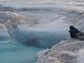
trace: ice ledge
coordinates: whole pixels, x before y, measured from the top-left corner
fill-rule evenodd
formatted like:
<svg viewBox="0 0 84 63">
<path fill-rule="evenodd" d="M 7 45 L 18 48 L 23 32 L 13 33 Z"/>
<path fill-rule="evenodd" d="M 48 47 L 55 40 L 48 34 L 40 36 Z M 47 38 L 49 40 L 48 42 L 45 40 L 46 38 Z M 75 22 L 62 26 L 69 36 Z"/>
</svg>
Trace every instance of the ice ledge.
<svg viewBox="0 0 84 63">
<path fill-rule="evenodd" d="M 83 47 L 84 46 L 84 41 L 76 40 L 75 39 L 69 39 L 69 40 L 62 41 L 59 44 L 55 45 L 51 49 L 47 49 L 38 53 L 38 60 L 36 61 L 36 63 L 81 63 L 81 61 L 80 58 L 82 58 L 83 59 L 81 55 L 82 52 L 81 52 L 81 50 Z M 84 50 L 84 49 L 83 50 Z M 81 53 L 80 52 L 81 52 Z M 84 54 L 84 53 L 83 53 Z"/>
</svg>

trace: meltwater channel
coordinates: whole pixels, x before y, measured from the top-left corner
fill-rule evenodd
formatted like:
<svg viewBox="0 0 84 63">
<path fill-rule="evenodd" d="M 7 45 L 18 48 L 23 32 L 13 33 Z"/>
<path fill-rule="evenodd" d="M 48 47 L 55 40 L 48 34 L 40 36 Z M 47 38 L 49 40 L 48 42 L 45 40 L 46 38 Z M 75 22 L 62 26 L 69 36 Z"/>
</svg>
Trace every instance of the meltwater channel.
<svg viewBox="0 0 84 63">
<path fill-rule="evenodd" d="M 35 62 L 37 59 L 37 54 L 38 52 L 47 48 L 49 48 L 56 44 L 58 42 L 66 38 L 61 38 L 59 37 L 58 39 L 58 36 L 56 40 L 56 36 L 52 34 L 51 36 L 51 33 L 49 37 L 49 34 L 42 33 L 44 34 L 40 35 L 41 37 L 36 40 L 42 41 L 41 44 L 45 46 L 44 47 L 44 48 L 39 47 L 37 46 L 37 47 L 33 45 L 32 46 L 28 46 L 21 43 L 22 44 L 13 41 L 12 39 L 12 41 L 8 39 L 11 37 L 5 36 L 1 37 L 0 40 L 1 40 L 0 43 L 0 62 L 3 63 L 35 63 Z M 35 43 L 37 43 L 36 41 L 34 44 L 37 45 Z M 43 44 L 42 43 L 43 41 Z"/>
<path fill-rule="evenodd" d="M 0 63 L 35 63 L 35 62 L 37 59 L 37 54 L 38 52 L 47 48 L 51 48 L 54 45 L 58 43 L 62 40 L 66 40 L 64 39 L 68 38 L 68 30 L 69 24 L 64 22 L 66 17 L 68 17 L 66 16 L 72 13 L 73 15 L 73 11 L 70 10 L 70 12 L 67 10 L 56 8 L 55 5 L 49 4 L 48 3 L 46 4 L 47 1 L 46 1 L 43 3 L 40 2 L 40 0 L 37 4 L 34 0 L 34 2 L 32 0 L 28 5 L 31 7 L 27 7 L 27 4 L 24 3 L 27 3 L 23 1 L 25 0 L 22 0 L 21 4 L 19 3 L 21 2 L 16 1 L 16 2 L 11 0 L 11 3 L 10 1 L 10 0 L 7 2 L 1 3 L 4 8 L 0 8 L 2 9 L 6 8 L 5 12 L 9 7 L 8 11 L 10 9 L 9 13 L 11 10 L 11 9 L 20 14 L 26 17 L 27 18 L 25 23 L 27 24 L 22 23 L 24 24 L 21 24 L 23 25 L 16 24 L 17 26 L 19 25 L 19 28 L 22 29 L 18 32 L 14 32 L 15 34 L 15 36 L 12 32 L 16 30 L 12 30 L 11 25 L 9 25 L 6 21 L 4 25 L 4 23 L 2 23 L 7 29 L 7 31 L 5 32 L 0 32 Z M 24 42 L 27 38 L 28 40 L 29 38 L 30 44 L 29 43 L 29 42 L 24 43 Z M 39 7 L 39 5 L 40 4 L 43 6 Z M 18 3 L 18 5 L 14 5 L 16 4 Z M 35 5 L 37 7 L 35 7 L 33 6 Z M 23 6 L 20 5 L 24 4 Z M 19 6 L 20 8 L 20 10 L 19 8 L 18 10 Z M 25 7 L 23 8 L 21 8 L 21 7 Z M 34 4 L 34 3 L 35 2 L 36 3 Z M 7 28 L 6 26 L 7 24 Z M 26 33 L 25 31 L 26 29 Z M 28 38 L 27 36 L 28 34 Z M 27 25 L 29 26 L 26 26 Z M 29 27 L 30 26 L 32 27 Z"/>
</svg>

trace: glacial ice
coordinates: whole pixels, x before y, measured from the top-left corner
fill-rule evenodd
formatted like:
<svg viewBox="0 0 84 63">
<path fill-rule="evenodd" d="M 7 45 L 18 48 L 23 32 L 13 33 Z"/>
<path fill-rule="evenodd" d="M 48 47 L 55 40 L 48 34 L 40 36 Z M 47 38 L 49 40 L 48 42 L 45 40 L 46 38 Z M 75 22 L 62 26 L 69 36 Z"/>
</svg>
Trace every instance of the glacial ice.
<svg viewBox="0 0 84 63">
<path fill-rule="evenodd" d="M 84 61 L 84 54 L 83 56 L 84 48 L 84 41 L 82 41 L 75 39 L 68 39 L 63 41 L 62 41 L 59 43 L 55 45 L 50 49 L 47 49 L 42 51 L 37 54 L 38 55 L 38 59 L 37 59 L 36 63 L 40 63 L 38 62 L 43 63 L 83 63 Z M 66 22 L 71 24 L 75 26 L 81 30 L 83 33 L 84 31 L 83 27 L 84 29 L 84 14 L 77 11 L 75 12 L 73 12 L 68 15 L 67 16 L 68 19 L 66 19 Z"/>
<path fill-rule="evenodd" d="M 56 8 L 56 6 L 63 9 L 56 10 L 58 9 L 53 10 L 49 9 L 52 11 L 56 11 L 57 14 L 53 14 L 56 18 L 57 19 L 59 17 L 62 17 L 61 19 L 61 20 L 66 22 L 67 23 L 72 24 L 79 28 L 82 31 L 84 31 L 83 29 L 84 27 L 84 16 L 83 9 L 84 11 L 83 7 L 79 6 L 84 3 L 79 2 L 81 3 L 76 2 L 72 2 L 72 0 L 70 1 L 63 0 L 63 2 L 59 2 L 62 0 L 57 1 L 59 0 L 37 0 L 33 1 L 31 0 L 31 1 L 29 0 L 29 2 L 25 2 L 28 1 L 26 0 L 25 1 L 24 3 L 23 1 L 25 0 L 20 0 L 22 1 L 22 3 L 19 3 L 19 1 L 14 0 L 10 0 L 8 1 L 14 2 L 16 3 L 5 2 L 7 3 L 1 3 L 6 5 L 3 5 L 3 7 L 12 7 L 17 9 L 17 8 L 25 10 L 26 7 L 28 11 L 30 9 L 32 9 L 29 11 L 33 10 L 37 10 L 36 11 L 40 9 L 40 10 L 44 10 L 40 12 L 42 12 L 46 10 L 45 8 Z M 73 39 L 72 41 L 72 39 L 68 39 L 68 40 L 63 41 L 56 45 L 54 45 L 51 49 L 47 49 L 38 53 L 38 59 L 36 63 L 82 63 L 83 61 L 83 51 L 84 41 L 77 40 Z M 9 26 L 7 25 L 10 23 L 9 19 L 7 24 L 7 22 L 3 24 L 6 24 L 4 25 L 8 26 L 9 30 L 10 30 L 9 33 L 11 37 L 16 39 L 19 41 L 21 38 L 25 38 L 25 37 L 27 34 L 28 33 L 22 34 L 23 32 L 22 32 L 18 34 L 14 33 L 19 31 L 17 29 L 16 27 L 14 30 Z M 43 26 L 42 24 L 39 24 L 35 26 L 37 28 L 32 27 L 32 29 L 30 26 L 29 30 L 33 31 L 38 32 L 38 30 L 39 28 L 41 32 L 42 31 L 46 31 L 47 28 L 47 31 L 51 31 L 49 30 L 53 27 L 51 27 L 53 24 L 49 22 L 46 23 L 48 24 Z M 19 40 L 17 39 L 18 37 L 21 33 L 23 37 L 22 36 Z M 59 33 L 60 29 L 63 26 L 57 28 L 58 30 Z M 39 35 L 40 33 L 38 35 L 38 37 L 34 36 L 37 38 L 39 38 L 37 37 L 44 38 L 39 36 L 42 36 L 40 35 Z M 65 10 L 64 8 L 73 8 L 71 9 Z M 72 9 L 79 10 L 77 11 L 72 11 Z M 34 13 L 31 12 L 30 15 L 31 13 L 34 17 Z M 57 18 L 55 15 L 59 14 L 57 15 L 59 16 Z M 53 29 L 57 29 L 55 28 L 51 29 L 54 31 L 56 31 Z M 16 12 L 15 15 L 13 13 L 12 17 L 13 15 L 16 16 Z M 42 17 L 44 16 L 45 18 L 46 14 L 45 13 L 45 17 L 43 14 Z M 34 41 L 37 42 L 36 38 Z M 48 21 L 47 19 L 43 21 Z M 10 13 L 10 12 L 8 14 L 12 15 Z M 37 13 L 38 15 L 39 17 L 39 13 Z M 63 17 L 64 15 L 64 19 L 62 19 L 63 18 L 62 15 Z M 14 25 L 15 27 L 15 23 L 14 21 Z M 9 18 L 8 16 L 6 19 Z M 38 5 L 41 4 L 41 6 Z M 31 6 L 33 8 L 30 8 Z M 47 12 L 46 12 L 47 14 L 49 13 Z M 43 29 L 40 29 L 41 27 Z M 68 28 L 64 29 L 67 31 L 66 29 Z M 62 32 L 64 30 L 63 28 Z M 51 17 L 46 17 L 49 18 Z M 55 23 L 57 22 L 52 22 Z M 47 27 L 50 26 L 49 28 Z M 28 40 L 28 37 L 26 37 L 27 38 Z M 52 38 L 51 41 L 53 40 Z M 17 2 L 17 6 L 16 4 Z M 2 15 L 1 17 L 3 17 Z M 40 23 L 42 23 L 41 21 Z M 25 39 L 23 39 L 25 40 L 27 39 Z M 24 4 L 25 3 L 27 4 Z M 35 9 L 36 8 L 38 9 Z M 66 19 L 67 18 L 69 19 Z"/>
<path fill-rule="evenodd" d="M 28 22 L 24 20 L 26 19 L 21 15 L 17 14 L 19 13 L 4 11 L 6 12 L 1 12 L 0 15 L 1 16 L 0 19 L 1 19 L 0 22 L 1 23 L 7 28 L 8 32 L 9 35 L 11 39 L 15 40 L 16 42 L 21 43 L 26 45 L 30 45 L 38 47 L 45 47 L 43 48 L 49 47 L 49 48 L 53 45 L 59 42 L 60 40 L 65 39 L 66 39 L 67 34 L 69 33 L 67 33 L 68 29 L 67 28 L 68 28 L 68 24 L 62 22 L 62 20 L 66 17 L 61 17 L 57 19 L 57 21 L 54 20 L 56 18 L 51 17 L 50 19 L 53 19 L 53 21 L 54 22 L 49 21 L 51 22 L 47 21 L 46 23 L 41 21 L 37 24 L 33 25 L 35 26 L 30 27 L 29 24 L 25 23 Z M 59 35 L 60 30 L 61 31 L 65 32 L 64 33 L 60 33 Z M 29 25 L 27 27 L 23 27 L 26 25 Z M 64 24 L 60 26 L 59 25 L 59 24 Z M 62 14 L 59 14 L 60 17 Z M 57 22 L 58 20 L 60 22 Z M 66 31 L 66 32 L 63 31 L 67 30 Z M 64 36 L 66 37 L 62 37 L 63 36 Z M 56 17 L 58 17 L 57 15 Z M 47 19 L 46 17 L 45 19 Z M 64 26 L 65 28 L 63 28 Z M 32 24 L 32 21 L 31 22 Z M 25 30 L 22 30 L 23 29 Z M 57 30 L 59 31 L 56 31 Z M 49 46 L 46 46 L 47 45 Z"/>
<path fill-rule="evenodd" d="M 83 54 L 83 50 L 81 50 L 84 45 L 84 41 L 75 40 L 74 38 L 74 40 L 70 39 L 69 40 L 63 41 L 56 45 L 55 45 L 50 49 L 49 49 L 39 52 L 38 57 L 38 59 L 36 63 L 40 63 L 38 62 L 45 63 L 83 63 L 83 57 L 84 59 Z"/>
</svg>

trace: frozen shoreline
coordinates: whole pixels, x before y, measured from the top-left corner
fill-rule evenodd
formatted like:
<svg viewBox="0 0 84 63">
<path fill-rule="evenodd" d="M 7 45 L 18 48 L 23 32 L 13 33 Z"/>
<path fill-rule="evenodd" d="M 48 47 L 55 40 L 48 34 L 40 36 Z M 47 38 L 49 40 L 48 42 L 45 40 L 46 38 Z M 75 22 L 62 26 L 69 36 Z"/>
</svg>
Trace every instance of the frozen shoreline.
<svg viewBox="0 0 84 63">
<path fill-rule="evenodd" d="M 63 41 L 60 43 L 54 46 L 51 49 L 48 49 L 44 51 L 42 51 L 38 53 L 38 59 L 36 63 L 39 63 L 40 62 L 40 63 L 79 63 L 79 61 L 78 60 L 81 60 L 81 58 L 84 59 L 82 57 L 81 58 L 79 57 L 81 55 L 81 53 L 78 54 L 79 50 L 81 50 L 84 45 L 84 41 L 79 41 L 79 40 L 72 40 L 72 39 L 69 39 L 69 40 Z M 81 61 L 80 62 L 81 63 Z M 78 56 L 79 55 L 79 56 Z"/>
<path fill-rule="evenodd" d="M 38 54 L 38 60 L 35 62 L 38 63 L 40 62 L 41 63 L 83 63 L 84 61 L 83 62 L 84 56 L 83 57 L 84 52 L 83 54 L 84 50 L 84 41 L 82 41 L 74 39 L 68 39 L 64 41 L 62 41 L 58 44 L 54 45 L 51 49 L 47 49 L 38 53 L 37 56 Z M 67 19 L 67 23 L 70 23 L 74 25 L 78 28 L 83 32 L 84 31 L 83 27 L 84 29 L 84 18 L 83 18 L 84 16 L 83 12 L 82 14 L 80 13 L 72 13 L 74 14 L 70 14 L 67 18 L 70 18 L 68 19 Z"/>
</svg>

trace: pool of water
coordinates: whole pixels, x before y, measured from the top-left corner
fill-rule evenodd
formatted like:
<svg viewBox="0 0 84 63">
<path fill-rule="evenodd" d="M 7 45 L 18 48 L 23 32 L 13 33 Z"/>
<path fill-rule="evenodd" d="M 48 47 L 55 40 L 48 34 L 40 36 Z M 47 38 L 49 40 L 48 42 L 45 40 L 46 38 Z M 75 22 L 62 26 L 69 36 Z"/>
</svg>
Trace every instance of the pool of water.
<svg viewBox="0 0 84 63">
<path fill-rule="evenodd" d="M 0 63 L 34 63 L 35 62 L 37 57 L 36 54 L 38 52 L 44 49 L 42 48 L 38 48 L 30 46 L 26 46 L 14 43 L 7 41 L 2 41 L 4 42 L 0 42 Z"/>
<path fill-rule="evenodd" d="M 37 59 L 37 54 L 38 52 L 43 50 L 47 48 L 50 48 L 54 45 L 60 41 L 64 39 L 64 37 L 59 35 L 56 35 L 52 33 L 51 34 L 47 32 L 46 33 L 42 32 L 37 33 L 39 32 L 30 32 L 32 33 L 33 37 L 37 38 L 37 42 L 33 41 L 36 42 L 32 45 L 31 46 L 20 43 L 20 41 L 18 42 L 16 42 L 12 40 L 11 41 L 9 35 L 8 37 L 4 35 L 2 37 L 1 35 L 0 42 L 0 63 L 35 63 L 35 62 Z M 31 37 L 30 35 L 30 39 L 33 39 L 31 38 L 32 36 Z M 37 43 L 38 41 L 39 43 L 40 44 Z M 35 45 L 37 46 L 34 46 Z M 41 46 L 43 47 L 40 47 Z"/>
<path fill-rule="evenodd" d="M 65 23 L 62 22 L 66 19 L 63 19 L 67 16 L 66 15 L 65 11 L 62 12 L 59 8 L 58 11 L 56 7 L 56 9 L 52 8 L 49 7 L 53 7 L 57 5 L 51 5 L 55 3 L 53 1 L 52 4 L 50 0 L 50 3 L 46 3 L 47 1 L 47 0 L 45 1 L 43 0 L 43 3 L 39 3 L 42 1 L 40 0 L 39 1 L 37 0 L 38 1 L 31 0 L 30 4 L 29 1 L 30 0 L 26 1 L 28 0 L 24 0 L 20 2 L 19 0 L 16 3 L 16 0 L 11 0 L 11 2 L 9 2 L 10 0 L 8 2 L 0 3 L 3 4 L 3 7 L 15 7 L 16 9 L 20 7 L 25 9 L 27 6 L 28 10 L 29 11 L 20 11 L 19 13 L 23 15 L 29 19 L 25 19 L 29 22 L 25 22 L 26 24 L 23 24 L 23 27 L 21 23 L 21 27 L 19 23 L 18 26 L 19 24 L 19 28 L 26 30 L 27 30 L 27 32 L 28 33 L 29 33 L 28 31 L 32 31 L 34 31 L 30 33 L 30 35 L 28 35 L 29 38 L 27 38 L 26 34 L 27 35 L 26 32 L 21 33 L 20 32 L 13 34 L 12 33 L 11 35 L 11 30 L 7 30 L 10 32 L 9 35 L 11 37 L 7 39 L 11 39 L 11 38 L 17 40 L 17 42 L 13 41 L 14 40 L 10 41 L 6 41 L 8 40 L 3 37 L 0 38 L 0 63 L 35 63 L 36 59 L 37 59 L 37 55 L 36 54 L 40 51 L 45 49 L 46 48 L 50 48 L 57 43 L 61 42 L 60 41 L 65 39 L 67 34 L 68 34 L 68 25 Z M 28 43 L 23 44 L 25 43 L 24 42 L 26 39 L 31 39 L 30 42 L 32 42 L 30 45 L 32 46 L 26 45 L 24 45 Z M 31 24 L 29 25 L 32 26 L 32 23 L 33 25 L 33 27 L 25 26 L 27 23 L 27 25 Z M 33 42 L 32 40 L 32 38 L 36 38 L 35 39 Z M 36 10 L 32 8 L 37 7 Z M 50 10 L 46 9 L 47 6 Z M 18 12 L 17 10 L 14 11 Z M 34 22 L 35 22 L 34 25 L 33 22 Z M 11 28 L 11 27 L 12 26 L 8 27 Z M 33 47 L 36 46 L 38 47 Z M 27 3 L 25 2 L 27 1 Z M 21 43 L 22 41 L 22 45 Z"/>
</svg>

